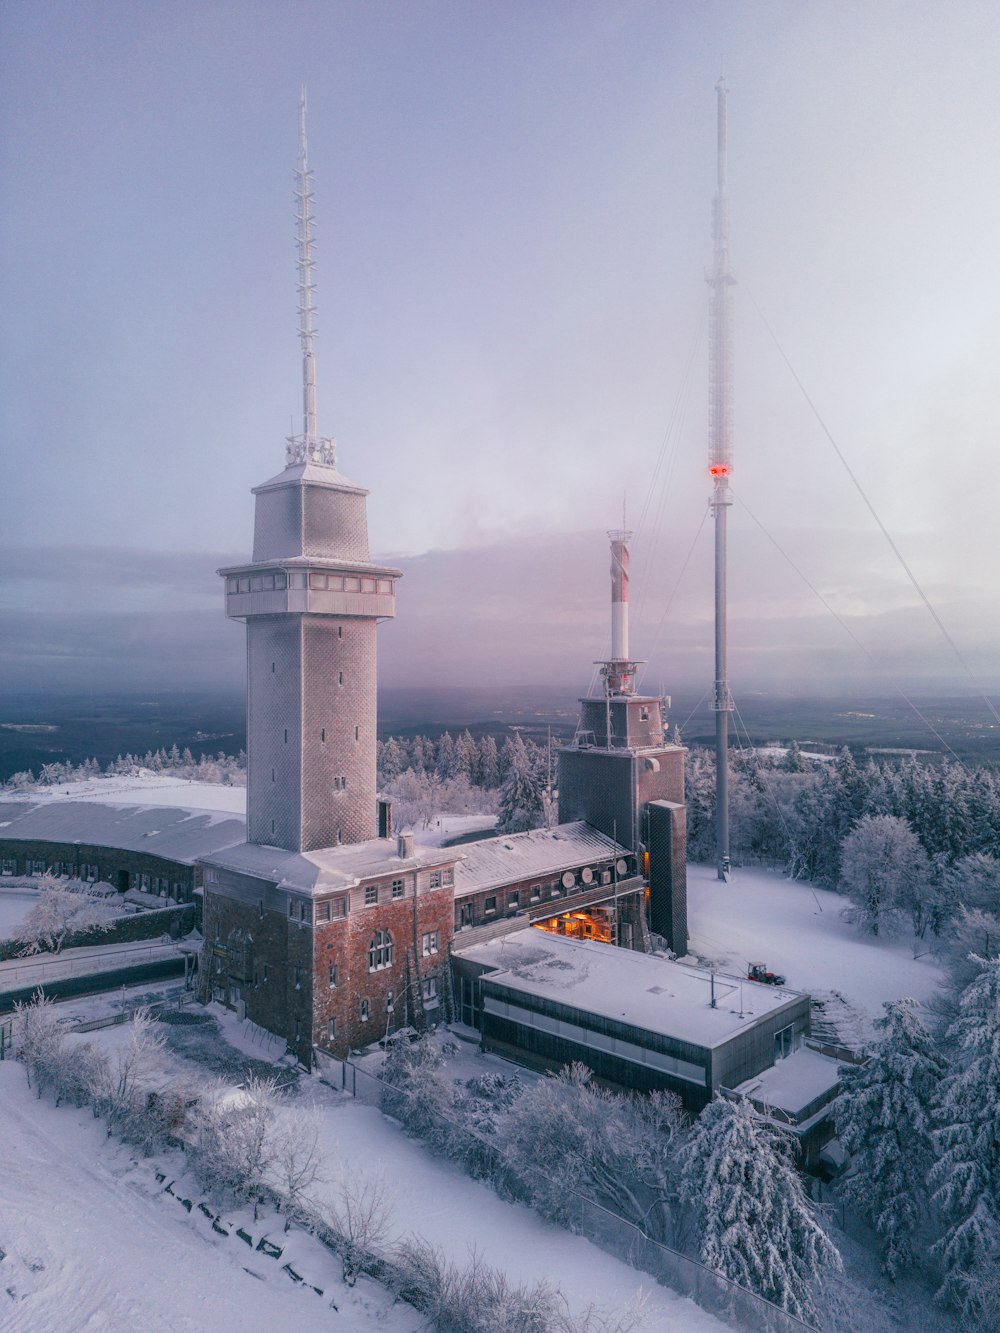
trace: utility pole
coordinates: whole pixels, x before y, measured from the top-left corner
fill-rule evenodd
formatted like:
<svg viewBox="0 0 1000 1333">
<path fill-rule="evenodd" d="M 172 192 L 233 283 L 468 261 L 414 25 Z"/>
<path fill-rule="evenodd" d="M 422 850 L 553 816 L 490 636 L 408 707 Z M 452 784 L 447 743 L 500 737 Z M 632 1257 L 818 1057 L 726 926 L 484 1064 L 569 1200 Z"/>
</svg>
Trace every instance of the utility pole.
<svg viewBox="0 0 1000 1333">
<path fill-rule="evenodd" d="M 714 520 L 715 540 L 715 684 L 713 705 L 716 721 L 716 854 L 718 879 L 728 882 L 730 871 L 729 824 L 728 723 L 732 705 L 728 681 L 727 648 L 727 514 L 732 502 L 729 481 L 732 459 L 733 412 L 732 407 L 733 365 L 731 289 L 735 282 L 730 266 L 729 243 L 729 205 L 727 189 L 727 85 L 721 77 L 717 84 L 717 185 L 713 203 L 713 266 L 708 281 L 711 288 L 709 368 L 709 472 L 714 482 L 710 505 Z"/>
</svg>

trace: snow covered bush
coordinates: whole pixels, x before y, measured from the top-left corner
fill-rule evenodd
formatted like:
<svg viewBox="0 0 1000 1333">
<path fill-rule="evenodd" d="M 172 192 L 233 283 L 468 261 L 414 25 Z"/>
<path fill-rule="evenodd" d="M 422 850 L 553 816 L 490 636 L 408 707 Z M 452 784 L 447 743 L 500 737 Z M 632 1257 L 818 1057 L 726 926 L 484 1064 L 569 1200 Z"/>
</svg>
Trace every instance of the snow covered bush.
<svg viewBox="0 0 1000 1333">
<path fill-rule="evenodd" d="M 948 1045 L 955 1051 L 953 1066 L 941 1084 L 933 1140 L 938 1156 L 929 1176 L 934 1202 L 941 1212 L 947 1229 L 935 1248 L 946 1274 L 939 1296 L 960 1303 L 963 1298 L 963 1276 L 980 1269 L 1000 1265 L 1000 958 L 982 962 L 980 973 L 961 995 L 958 1016 L 947 1032 Z"/>
<path fill-rule="evenodd" d="M 820 1225 L 804 1193 L 803 1183 L 793 1163 L 795 1145 L 791 1136 L 761 1120 L 746 1099 L 732 1101 L 718 1096 L 703 1110 L 681 1155 L 680 1192 L 695 1208 L 700 1260 L 709 1268 L 756 1293 L 802 1320 L 816 1322 L 812 1287 L 827 1269 L 841 1270 L 840 1255 Z"/>
<path fill-rule="evenodd" d="M 258 1205 L 269 1191 L 266 1181 L 273 1171 L 276 1153 L 275 1110 L 276 1080 L 250 1077 L 236 1093 L 226 1085 L 220 1085 L 199 1103 L 193 1121 L 193 1141 L 190 1153 L 191 1163 L 202 1185 L 209 1195 L 223 1202 L 252 1202 L 256 1216 Z"/>
<path fill-rule="evenodd" d="M 347 1286 L 353 1286 L 359 1274 L 376 1260 L 388 1237 L 392 1215 L 392 1198 L 382 1174 L 378 1171 L 362 1174 L 343 1165 L 322 1198 L 312 1201 L 309 1212 L 311 1222 L 342 1256 L 343 1278 Z"/>
<path fill-rule="evenodd" d="M 884 1242 L 883 1272 L 893 1280 L 914 1261 L 919 1228 L 926 1216 L 926 1178 L 934 1157 L 931 1142 L 933 1107 L 947 1066 L 916 1014 L 913 999 L 884 1004 L 885 1015 L 875 1023 L 883 1034 L 870 1052 L 868 1064 L 841 1069 L 841 1091 L 836 1103 L 837 1132 L 853 1159 L 853 1171 L 842 1187 L 846 1199 L 860 1210 Z"/>
<path fill-rule="evenodd" d="M 69 887 L 65 881 L 46 873 L 38 879 L 39 897 L 13 934 L 13 938 L 26 946 L 22 952 L 25 956 L 43 951 L 60 953 L 65 937 L 72 932 L 109 930 L 118 914 L 115 908 L 93 889 L 83 885 Z"/>
</svg>

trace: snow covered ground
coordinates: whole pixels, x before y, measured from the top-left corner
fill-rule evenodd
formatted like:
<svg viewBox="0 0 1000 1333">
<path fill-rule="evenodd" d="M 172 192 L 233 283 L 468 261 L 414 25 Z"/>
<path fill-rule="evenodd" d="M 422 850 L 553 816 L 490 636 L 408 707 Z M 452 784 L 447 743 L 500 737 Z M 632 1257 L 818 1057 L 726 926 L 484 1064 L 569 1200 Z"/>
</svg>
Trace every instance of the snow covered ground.
<svg viewBox="0 0 1000 1333">
<path fill-rule="evenodd" d="M 38 899 L 38 895 L 28 890 L 9 889 L 0 884 L 0 939 L 8 939 Z"/>
<path fill-rule="evenodd" d="M 789 881 L 777 872 L 759 869 L 738 869 L 729 884 L 720 883 L 712 866 L 691 864 L 688 869 L 690 953 L 731 973 L 744 974 L 749 961 L 763 961 L 768 969 L 785 976 L 789 988 L 808 992 L 830 1009 L 844 1042 L 864 1042 L 872 1035 L 871 1022 L 881 1016 L 883 1002 L 909 996 L 925 1003 L 933 994 L 942 976 L 929 952 L 930 940 L 918 941 L 907 934 L 888 940 L 864 936 L 840 916 L 848 901 L 839 894 L 799 881 Z"/>
<path fill-rule="evenodd" d="M 29 801 L 33 803 L 47 803 L 71 800 L 116 805 L 164 806 L 176 808 L 246 814 L 246 788 L 187 780 L 142 770 L 139 775 L 101 777 L 49 787 L 39 786 L 25 792 L 9 791 L 0 792 L 0 800 Z"/>
<path fill-rule="evenodd" d="M 19 1063 L 0 1062 L 0 1122 L 5 1126 L 0 1191 L 0 1325 L 1 1333 L 176 1333 L 211 1328 L 221 1333 L 255 1333 L 285 1327 L 414 1333 L 425 1324 L 408 1306 L 393 1306 L 382 1289 L 364 1279 L 350 1292 L 340 1282 L 338 1264 L 304 1233 L 283 1234 L 280 1218 L 231 1212 L 219 1219 L 233 1227 L 228 1238 L 217 1233 L 198 1207 L 199 1197 L 183 1176 L 183 1156 L 177 1152 L 143 1160 L 109 1139 L 90 1113 L 35 1100 Z M 563 1289 L 576 1313 L 592 1303 L 609 1310 L 626 1308 L 641 1289 L 647 1295 L 643 1328 L 651 1333 L 721 1333 L 725 1326 L 689 1302 L 576 1236 L 543 1222 L 528 1208 L 504 1203 L 487 1187 L 431 1155 L 377 1110 L 330 1088 L 317 1077 L 301 1078 L 294 1105 L 312 1104 L 321 1116 L 326 1170 L 332 1175 L 340 1162 L 385 1180 L 392 1203 L 394 1239 L 413 1233 L 425 1238 L 460 1264 L 474 1251 L 514 1281 L 548 1280 Z M 278 1263 L 245 1246 L 234 1233 L 240 1223 L 256 1238 L 265 1233 L 288 1247 Z M 263 1054 L 233 1016 L 213 1006 L 210 1011 L 236 1046 Z M 323 1298 L 290 1282 L 281 1265 L 289 1258 L 308 1283 L 324 1288 Z M 103 1005 L 99 996 L 60 1006 L 67 1015 L 89 1016 Z M 126 1030 L 120 1027 L 88 1034 L 85 1040 L 120 1043 Z M 177 1182 L 172 1196 L 155 1180 L 158 1169 Z M 177 1200 L 186 1192 L 194 1205 L 189 1213 Z M 332 1295 L 340 1312 L 328 1309 Z"/>
</svg>

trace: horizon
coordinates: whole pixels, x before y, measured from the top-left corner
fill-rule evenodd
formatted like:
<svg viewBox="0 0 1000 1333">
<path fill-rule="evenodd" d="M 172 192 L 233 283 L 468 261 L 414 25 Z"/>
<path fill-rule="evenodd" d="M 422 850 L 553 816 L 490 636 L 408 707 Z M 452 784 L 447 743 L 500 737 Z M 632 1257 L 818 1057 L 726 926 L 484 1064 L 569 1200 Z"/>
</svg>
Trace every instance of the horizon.
<svg viewBox="0 0 1000 1333">
<path fill-rule="evenodd" d="M 304 54 L 280 7 L 257 0 L 241 13 L 155 4 L 108 23 L 101 6 L 48 0 L 9 13 L 0 67 L 6 306 L 0 313 L 0 424 L 7 447 L 0 665 L 6 687 L 239 688 L 243 637 L 224 622 L 217 567 L 244 559 L 251 537 L 251 487 L 280 469 L 287 417 L 300 403 L 292 198 L 299 85 L 309 85 L 309 159 L 316 176 L 319 426 L 339 437 L 342 470 L 367 487 L 373 551 L 404 566 L 398 621 L 379 632 L 384 685 L 585 679 L 610 640 L 606 529 L 619 523 L 623 492 L 634 529 L 632 643 L 652 692 L 696 691 L 712 682 L 709 490 L 704 264 L 710 259 L 718 50 L 726 50 L 736 310 L 736 423 L 730 544 L 730 678 L 736 701 L 764 688 L 829 691 L 1000 689 L 1000 631 L 994 605 L 1000 570 L 989 485 L 997 404 L 989 332 L 999 197 L 986 172 L 1000 108 L 991 55 L 1000 39 L 1000 11 L 968 0 L 939 13 L 849 2 L 832 12 L 765 0 L 750 8 L 508 3 L 489 12 L 446 3 L 331 7 L 313 16 L 311 49 Z M 864 506 L 869 499 L 958 648 L 958 661 Z M 860 481 L 861 497 L 833 455 L 832 439 Z"/>
</svg>

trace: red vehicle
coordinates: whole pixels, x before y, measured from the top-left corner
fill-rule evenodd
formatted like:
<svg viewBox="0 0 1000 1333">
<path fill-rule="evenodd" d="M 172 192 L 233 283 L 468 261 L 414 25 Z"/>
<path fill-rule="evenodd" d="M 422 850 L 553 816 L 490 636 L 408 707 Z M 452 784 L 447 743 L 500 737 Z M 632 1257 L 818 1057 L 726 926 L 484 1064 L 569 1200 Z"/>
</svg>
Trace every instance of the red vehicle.
<svg viewBox="0 0 1000 1333">
<path fill-rule="evenodd" d="M 767 970 L 764 962 L 751 962 L 748 967 L 748 979 L 764 984 L 776 986 L 784 986 L 786 981 L 785 977 Z"/>
</svg>

